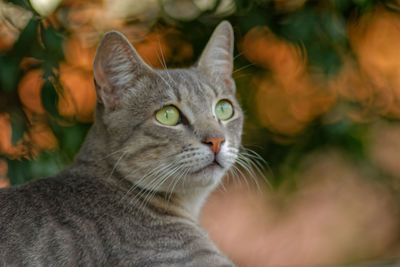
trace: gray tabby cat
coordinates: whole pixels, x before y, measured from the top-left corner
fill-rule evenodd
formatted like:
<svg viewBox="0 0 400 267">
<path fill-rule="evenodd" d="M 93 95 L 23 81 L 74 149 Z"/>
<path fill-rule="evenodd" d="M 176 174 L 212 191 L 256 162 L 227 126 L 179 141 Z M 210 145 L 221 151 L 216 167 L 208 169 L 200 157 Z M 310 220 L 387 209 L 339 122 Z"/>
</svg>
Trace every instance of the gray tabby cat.
<svg viewBox="0 0 400 267">
<path fill-rule="evenodd" d="M 155 70 L 145 64 L 125 37 L 117 32 L 106 33 L 99 46 L 94 64 L 95 83 L 98 101 L 95 121 L 73 165 L 51 178 L 37 180 L 27 184 L 0 190 L 0 266 L 233 266 L 232 262 L 216 248 L 198 222 L 199 212 L 208 195 L 219 183 L 221 179 L 237 158 L 241 139 L 243 116 L 235 96 L 235 85 L 232 77 L 233 30 L 229 22 L 222 22 L 216 29 L 196 65 L 188 69 Z"/>
</svg>

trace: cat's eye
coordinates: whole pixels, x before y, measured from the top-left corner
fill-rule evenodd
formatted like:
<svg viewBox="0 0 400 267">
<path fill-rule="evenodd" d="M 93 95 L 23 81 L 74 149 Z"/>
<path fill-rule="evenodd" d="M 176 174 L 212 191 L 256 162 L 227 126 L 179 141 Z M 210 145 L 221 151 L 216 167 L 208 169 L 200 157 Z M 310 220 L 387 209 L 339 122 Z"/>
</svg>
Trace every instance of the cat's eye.
<svg viewBox="0 0 400 267">
<path fill-rule="evenodd" d="M 181 118 L 179 110 L 175 107 L 171 105 L 170 105 L 162 108 L 156 112 L 156 119 L 161 123 L 168 126 L 174 126 L 178 124 L 180 122 Z"/>
<path fill-rule="evenodd" d="M 231 103 L 227 100 L 220 100 L 216 105 L 215 109 L 215 113 L 218 119 L 222 120 L 226 120 L 230 119 L 233 115 L 233 107 Z"/>
</svg>

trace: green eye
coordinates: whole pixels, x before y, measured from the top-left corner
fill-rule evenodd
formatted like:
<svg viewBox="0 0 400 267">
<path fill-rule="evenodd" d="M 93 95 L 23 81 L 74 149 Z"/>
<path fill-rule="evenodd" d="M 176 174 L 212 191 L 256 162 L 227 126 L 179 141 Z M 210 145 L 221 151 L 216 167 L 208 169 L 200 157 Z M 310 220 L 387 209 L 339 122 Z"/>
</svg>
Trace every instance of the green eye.
<svg viewBox="0 0 400 267">
<path fill-rule="evenodd" d="M 176 107 L 169 105 L 171 106 L 166 106 L 161 109 L 157 111 L 156 115 L 156 119 L 161 123 L 168 126 L 174 126 L 178 124 L 180 120 L 180 113 Z"/>
<path fill-rule="evenodd" d="M 233 115 L 233 107 L 231 103 L 227 100 L 220 100 L 216 105 L 215 109 L 215 113 L 218 119 L 222 120 L 226 120 L 230 119 Z"/>
</svg>

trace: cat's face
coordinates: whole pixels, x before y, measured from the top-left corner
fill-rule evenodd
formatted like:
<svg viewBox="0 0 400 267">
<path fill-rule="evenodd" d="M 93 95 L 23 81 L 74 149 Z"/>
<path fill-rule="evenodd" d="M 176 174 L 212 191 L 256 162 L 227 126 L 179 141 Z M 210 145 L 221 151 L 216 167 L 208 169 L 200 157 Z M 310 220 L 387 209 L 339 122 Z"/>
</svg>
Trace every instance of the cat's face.
<svg viewBox="0 0 400 267">
<path fill-rule="evenodd" d="M 103 123 L 109 136 L 109 147 L 105 148 L 110 153 L 117 151 L 111 158 L 115 168 L 127 179 L 142 187 L 152 190 L 171 192 L 191 191 L 196 188 L 215 186 L 226 172 L 236 160 L 242 132 L 243 115 L 235 96 L 235 85 L 231 77 L 232 67 L 233 33 L 229 23 L 223 22 L 218 26 L 203 53 L 197 65 L 189 69 L 161 70 L 153 70 L 143 62 L 129 43 L 121 34 L 113 32 L 106 35 L 99 47 L 94 66 L 95 79 L 99 103 L 97 109 L 97 123 Z"/>
</svg>

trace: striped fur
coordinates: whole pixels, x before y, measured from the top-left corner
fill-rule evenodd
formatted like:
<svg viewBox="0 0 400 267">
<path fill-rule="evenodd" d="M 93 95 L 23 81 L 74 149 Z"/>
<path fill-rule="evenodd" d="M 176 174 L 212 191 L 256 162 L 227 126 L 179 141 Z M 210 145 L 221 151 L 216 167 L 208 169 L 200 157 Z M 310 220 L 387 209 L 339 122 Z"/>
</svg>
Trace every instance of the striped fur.
<svg viewBox="0 0 400 267">
<path fill-rule="evenodd" d="M 98 97 L 95 121 L 73 165 L 56 176 L 9 188 L 0 190 L 0 266 L 233 266 L 232 262 L 219 251 L 198 223 L 199 212 L 205 200 L 237 158 L 240 144 L 243 120 L 242 112 L 235 97 L 235 87 L 231 77 L 232 71 L 233 32 L 229 23 L 223 22 L 216 29 L 198 63 L 190 69 L 155 70 L 146 65 L 126 39 L 118 32 L 111 32 L 104 37 L 99 47 L 94 64 L 95 83 Z M 155 120 L 155 112 L 166 105 L 175 105 L 184 116 L 184 122 L 175 126 L 163 126 Z M 234 116 L 226 121 L 219 121 L 214 114 L 215 104 L 222 99 L 227 99 L 234 105 Z M 203 141 L 211 137 L 224 137 L 220 152 L 215 155 Z"/>
</svg>

